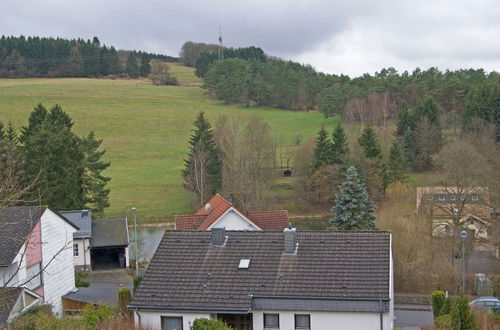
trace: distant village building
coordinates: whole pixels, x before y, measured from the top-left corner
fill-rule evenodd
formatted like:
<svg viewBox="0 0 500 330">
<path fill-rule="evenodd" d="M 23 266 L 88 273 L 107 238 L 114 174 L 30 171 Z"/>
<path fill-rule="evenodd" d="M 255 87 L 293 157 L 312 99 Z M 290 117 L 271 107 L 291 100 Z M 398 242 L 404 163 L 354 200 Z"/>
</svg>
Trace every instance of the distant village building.
<svg viewBox="0 0 500 330">
<path fill-rule="evenodd" d="M 123 268 L 129 266 L 129 240 L 128 223 L 126 218 L 114 219 L 96 220 L 92 219 L 92 212 L 89 210 L 76 210 L 72 211 L 62 211 L 61 213 L 74 224 L 80 227 L 79 231 L 75 232 L 74 237 L 73 251 L 75 267 L 90 270 L 98 268 Z"/>
<path fill-rule="evenodd" d="M 218 228 L 225 227 L 226 230 L 281 230 L 289 226 L 289 221 L 287 211 L 282 210 L 278 211 L 244 212 L 239 210 L 230 202 L 217 194 L 213 197 L 193 215 L 179 215 L 175 217 L 175 230 L 209 230 L 213 228 Z"/>
<path fill-rule="evenodd" d="M 491 210 L 489 198 L 489 191 L 488 187 L 417 187 L 416 200 L 417 213 L 421 215 L 425 213 L 429 215 L 432 221 L 433 236 L 444 236 L 453 234 L 454 219 L 458 220 L 458 224 L 462 227 L 474 232 L 476 237 L 482 239 L 488 239 L 493 228 L 491 221 Z"/>
<path fill-rule="evenodd" d="M 20 207 L 9 207 L 0 209 L 0 287 L 6 286 L 14 288 L 23 287 L 27 289 L 24 297 L 19 290 L 13 297 L 19 293 L 19 297 L 26 298 L 30 296 L 34 299 L 41 299 L 44 304 L 49 304 L 53 306 L 53 312 L 58 315 L 62 315 L 62 304 L 61 297 L 75 288 L 73 249 L 73 234 L 80 229 L 58 212 L 46 207 L 37 207 L 24 206 Z M 30 305 L 29 298 L 22 303 L 16 304 L 20 309 Z"/>
<path fill-rule="evenodd" d="M 391 234 L 386 232 L 339 232 L 333 231 L 311 232 L 297 232 L 293 227 L 280 231 L 226 231 L 222 228 L 212 228 L 212 231 L 172 231 L 164 236 L 138 289 L 129 307 L 134 312 L 136 325 L 152 329 L 190 329 L 196 319 L 202 318 L 222 320 L 235 329 L 312 329 L 316 330 L 345 329 L 393 329 L 394 316 L 393 265 Z"/>
</svg>

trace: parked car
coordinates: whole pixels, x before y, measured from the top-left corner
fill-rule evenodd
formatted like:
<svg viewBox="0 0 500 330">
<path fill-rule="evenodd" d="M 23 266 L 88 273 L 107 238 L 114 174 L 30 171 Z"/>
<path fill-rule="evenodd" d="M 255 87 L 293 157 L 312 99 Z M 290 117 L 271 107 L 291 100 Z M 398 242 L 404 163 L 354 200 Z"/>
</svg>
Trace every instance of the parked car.
<svg viewBox="0 0 500 330">
<path fill-rule="evenodd" d="M 498 298 L 492 297 L 481 297 L 476 299 L 469 303 L 470 306 L 475 308 L 482 309 L 489 309 L 500 310 L 500 301 Z"/>
</svg>

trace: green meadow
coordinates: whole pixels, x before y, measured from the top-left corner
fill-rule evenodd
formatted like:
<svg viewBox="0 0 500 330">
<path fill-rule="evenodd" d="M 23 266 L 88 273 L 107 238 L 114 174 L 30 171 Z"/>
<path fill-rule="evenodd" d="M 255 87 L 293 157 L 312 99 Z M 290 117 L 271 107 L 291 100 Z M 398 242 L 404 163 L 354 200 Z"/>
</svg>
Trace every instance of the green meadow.
<svg viewBox="0 0 500 330">
<path fill-rule="evenodd" d="M 253 116 L 260 117 L 269 124 L 273 136 L 284 139 L 290 144 L 298 135 L 303 139 L 314 135 L 323 123 L 329 130 L 337 123 L 338 118 L 326 118 L 320 113 L 287 111 L 270 108 L 243 107 L 222 104 L 206 95 L 206 90 L 199 88 L 200 82 L 193 74 L 191 69 L 173 64 L 170 70 L 178 79 L 182 86 L 154 86 L 147 80 L 121 80 L 76 78 L 0 79 L 0 120 L 6 123 L 11 119 L 17 130 L 27 123 L 27 118 L 35 105 L 40 102 L 48 108 L 57 103 L 74 119 L 74 131 L 80 135 L 86 135 L 90 131 L 94 131 L 98 137 L 103 139 L 102 147 L 106 150 L 105 159 L 112 163 L 105 174 L 112 178 L 109 186 L 111 207 L 106 210 L 106 217 L 130 216 L 130 207 L 136 206 L 139 222 L 164 222 L 170 220 L 173 215 L 189 213 L 194 210 L 191 195 L 183 189 L 181 172 L 188 149 L 187 142 L 192 130 L 192 122 L 199 111 L 205 111 L 212 125 L 221 114 L 232 114 L 245 123 Z"/>
</svg>

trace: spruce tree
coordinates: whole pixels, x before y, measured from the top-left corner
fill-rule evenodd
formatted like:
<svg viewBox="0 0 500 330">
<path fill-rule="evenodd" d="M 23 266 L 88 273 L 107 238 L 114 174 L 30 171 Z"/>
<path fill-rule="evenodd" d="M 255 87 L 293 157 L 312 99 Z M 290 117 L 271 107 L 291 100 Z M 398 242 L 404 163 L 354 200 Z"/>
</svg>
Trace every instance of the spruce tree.
<svg viewBox="0 0 500 330">
<path fill-rule="evenodd" d="M 409 129 L 414 129 L 415 124 L 414 124 L 412 116 L 410 113 L 406 104 L 403 104 L 402 108 L 398 114 L 397 128 L 396 133 L 400 136 L 404 136 L 405 132 Z"/>
<path fill-rule="evenodd" d="M 92 210 L 93 214 L 99 217 L 104 216 L 104 209 L 110 206 L 109 199 L 109 195 L 110 189 L 106 188 L 107 183 L 112 179 L 102 175 L 102 171 L 103 171 L 110 166 L 110 162 L 105 162 L 100 159 L 105 154 L 105 150 L 98 151 L 103 139 L 96 139 L 94 132 L 90 132 L 88 136 L 82 139 L 81 144 L 84 156 L 83 167 L 84 165 L 83 182 L 83 194 L 85 207 Z"/>
<path fill-rule="evenodd" d="M 26 184 L 36 183 L 35 189 L 30 197 L 32 202 L 51 206 L 57 209 L 80 209 L 84 207 L 84 199 L 82 195 L 83 178 L 83 155 L 80 145 L 80 140 L 71 130 L 73 123 L 70 117 L 58 106 L 54 106 L 48 113 L 40 103 L 35 109 L 30 117 L 28 126 L 23 128 L 21 138 L 23 151 L 26 161 Z"/>
<path fill-rule="evenodd" d="M 331 163 L 331 150 L 332 148 L 331 143 L 328 137 L 328 133 L 324 127 L 322 126 L 320 130 L 319 129 L 314 151 L 313 170 L 315 171 L 324 165 Z"/>
<path fill-rule="evenodd" d="M 334 217 L 330 219 L 331 229 L 334 230 L 376 230 L 375 217 L 373 213 L 373 207 L 369 199 L 369 196 L 365 184 L 361 182 L 355 167 L 351 167 L 347 169 L 345 181 L 339 186 L 340 190 L 336 197 L 335 205 L 331 210 L 336 213 Z"/>
<path fill-rule="evenodd" d="M 137 78 L 139 75 L 139 70 L 138 66 L 137 61 L 132 52 L 129 52 L 126 63 L 126 71 L 130 78 Z"/>
<path fill-rule="evenodd" d="M 122 71 L 120 62 L 118 54 L 115 48 L 113 47 L 111 47 L 109 51 L 109 74 L 118 74 Z"/>
<path fill-rule="evenodd" d="M 0 139 L 4 139 L 6 137 L 6 133 L 4 129 L 4 125 L 0 120 Z"/>
<path fill-rule="evenodd" d="M 151 71 L 150 59 L 148 55 L 146 53 L 142 53 L 141 55 L 140 62 L 140 75 L 143 76 L 147 76 Z"/>
<path fill-rule="evenodd" d="M 349 151 L 347 139 L 344 128 L 339 124 L 334 130 L 332 134 L 332 149 L 331 154 L 333 163 L 342 165 L 346 163 L 346 159 L 348 155 Z"/>
<path fill-rule="evenodd" d="M 7 128 L 7 129 L 5 132 L 5 138 L 15 144 L 17 144 L 18 140 L 17 134 L 14 128 L 12 121 L 9 121 Z"/>
<path fill-rule="evenodd" d="M 359 138 L 358 141 L 361 147 L 363 147 L 364 153 L 367 158 L 372 159 L 382 159 L 382 151 L 380 146 L 375 132 L 371 125 L 367 125 L 363 130 L 362 134 Z"/>
<path fill-rule="evenodd" d="M 404 154 L 403 149 L 399 143 L 395 141 L 390 148 L 387 167 L 387 175 L 388 183 L 399 182 L 403 182 L 407 180 L 407 170 L 408 172 L 406 161 Z"/>
<path fill-rule="evenodd" d="M 221 188 L 222 180 L 222 164 L 219 151 L 216 146 L 212 129 L 210 124 L 206 118 L 204 112 L 200 112 L 194 122 L 194 127 L 193 134 L 189 141 L 190 148 L 188 157 L 185 161 L 185 167 L 182 172 L 186 189 L 195 192 L 199 199 L 201 205 L 211 196 L 208 194 L 214 194 Z"/>
</svg>

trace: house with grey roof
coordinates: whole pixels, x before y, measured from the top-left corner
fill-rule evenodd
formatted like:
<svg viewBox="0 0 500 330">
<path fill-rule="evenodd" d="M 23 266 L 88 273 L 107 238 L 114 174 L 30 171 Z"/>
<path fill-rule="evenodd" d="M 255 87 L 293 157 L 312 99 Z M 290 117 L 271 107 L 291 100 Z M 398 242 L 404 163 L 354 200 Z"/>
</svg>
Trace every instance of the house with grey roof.
<svg viewBox="0 0 500 330">
<path fill-rule="evenodd" d="M 8 288 L 0 288 L 0 328 L 7 327 L 7 324 L 11 322 L 15 318 L 26 311 L 32 307 L 39 305 L 43 298 L 37 294 L 30 290 L 24 287 Z"/>
<path fill-rule="evenodd" d="M 129 307 L 134 312 L 137 325 L 157 329 L 189 329 L 197 318 L 220 319 L 235 329 L 392 329 L 394 310 L 392 242 L 391 233 L 374 231 L 297 231 L 293 228 L 287 228 L 283 231 L 227 231 L 223 228 L 214 228 L 210 231 L 178 231 L 166 232 Z"/>
<path fill-rule="evenodd" d="M 76 210 L 72 211 L 61 211 L 60 213 L 73 223 L 79 227 L 80 229 L 73 234 L 73 248 L 74 264 L 76 268 L 82 268 L 88 270 L 92 269 L 91 268 L 90 240 L 92 233 L 92 214 L 91 210 Z"/>
<path fill-rule="evenodd" d="M 74 237 L 73 252 L 76 268 L 83 268 L 87 270 L 109 268 L 128 267 L 129 263 L 129 251 L 128 247 L 129 243 L 128 222 L 126 218 L 97 220 L 93 219 L 91 210 L 75 210 L 73 211 L 62 211 L 61 213 L 74 224 L 80 227 L 80 230 L 74 233 Z"/>
<path fill-rule="evenodd" d="M 62 315 L 62 296 L 75 289 L 74 266 L 72 249 L 73 245 L 73 233 L 80 229 L 58 212 L 48 207 L 21 206 L 19 207 L 7 207 L 0 210 L 0 287 L 7 288 L 25 288 L 42 299 L 44 304 L 52 305 L 54 313 Z M 9 292 L 14 307 L 22 307 L 22 304 L 16 304 L 18 300 L 14 301 L 18 293 L 17 299 L 23 294 L 14 290 Z M 10 316 L 13 310 L 9 309 Z"/>
</svg>

